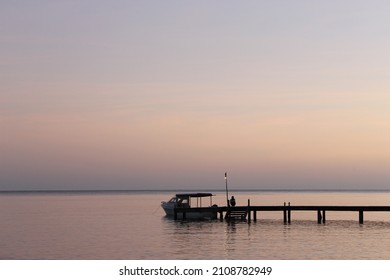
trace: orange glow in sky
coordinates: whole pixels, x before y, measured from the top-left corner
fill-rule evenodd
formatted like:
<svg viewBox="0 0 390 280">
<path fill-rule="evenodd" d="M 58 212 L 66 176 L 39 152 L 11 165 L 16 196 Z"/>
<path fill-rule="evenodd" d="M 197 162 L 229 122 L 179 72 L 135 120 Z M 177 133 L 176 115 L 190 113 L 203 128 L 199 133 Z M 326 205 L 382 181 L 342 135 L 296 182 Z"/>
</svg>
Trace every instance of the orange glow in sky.
<svg viewBox="0 0 390 280">
<path fill-rule="evenodd" d="M 384 1 L 323 3 L 277 3 L 262 1 L 211 3 L 207 1 L 161 3 L 125 2 L 114 5 L 97 1 L 90 3 L 31 3 L 17 4 L 5 3 L 0 10 L 1 41 L 0 54 L 0 190 L 113 189 L 224 189 L 223 173 L 228 170 L 232 188 L 240 189 L 390 189 L 390 76 L 390 37 L 388 32 L 390 4 Z"/>
</svg>

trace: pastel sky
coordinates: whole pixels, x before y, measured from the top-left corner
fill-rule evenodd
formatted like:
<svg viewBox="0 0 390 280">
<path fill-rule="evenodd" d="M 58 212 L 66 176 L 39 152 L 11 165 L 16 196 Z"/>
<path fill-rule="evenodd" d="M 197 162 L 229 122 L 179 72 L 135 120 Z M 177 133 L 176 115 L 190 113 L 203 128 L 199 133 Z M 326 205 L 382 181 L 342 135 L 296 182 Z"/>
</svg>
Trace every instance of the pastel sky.
<svg viewBox="0 0 390 280">
<path fill-rule="evenodd" d="M 147 1 L 0 1 L 0 190 L 179 189 L 224 189 L 224 171 L 229 173 L 230 187 L 237 189 L 390 189 L 390 1 Z"/>
</svg>

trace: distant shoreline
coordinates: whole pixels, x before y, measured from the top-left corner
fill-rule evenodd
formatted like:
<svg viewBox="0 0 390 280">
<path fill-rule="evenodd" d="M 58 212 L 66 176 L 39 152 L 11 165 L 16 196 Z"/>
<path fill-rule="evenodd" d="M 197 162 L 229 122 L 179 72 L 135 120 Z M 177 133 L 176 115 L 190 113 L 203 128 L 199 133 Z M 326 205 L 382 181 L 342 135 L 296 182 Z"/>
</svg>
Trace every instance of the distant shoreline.
<svg viewBox="0 0 390 280">
<path fill-rule="evenodd" d="M 0 190 L 0 195 L 13 194 L 110 194 L 110 193 L 114 194 L 127 193 L 131 194 L 142 193 L 146 194 L 165 193 L 172 193 L 195 192 L 203 192 L 222 193 L 226 192 L 222 189 L 175 189 L 152 189 L 148 190 L 4 190 Z M 251 192 L 262 193 L 260 192 L 266 193 L 275 192 L 279 193 L 286 192 L 308 193 L 312 192 L 313 193 L 333 193 L 331 192 L 340 193 L 376 193 L 374 192 L 380 193 L 381 192 L 386 193 L 390 192 L 390 189 L 372 189 L 374 190 L 366 189 L 230 189 L 229 192 L 233 192 L 237 193 L 241 192 L 246 193 Z"/>
</svg>

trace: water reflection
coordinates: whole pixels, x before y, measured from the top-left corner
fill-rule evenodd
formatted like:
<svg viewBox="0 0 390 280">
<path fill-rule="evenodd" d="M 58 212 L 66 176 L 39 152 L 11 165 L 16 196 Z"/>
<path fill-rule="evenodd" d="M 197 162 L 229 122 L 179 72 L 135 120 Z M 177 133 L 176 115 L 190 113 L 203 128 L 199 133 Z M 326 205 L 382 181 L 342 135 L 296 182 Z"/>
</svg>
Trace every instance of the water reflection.
<svg viewBox="0 0 390 280">
<path fill-rule="evenodd" d="M 390 213 L 366 213 L 363 226 L 359 224 L 356 214 L 349 215 L 334 213 L 327 214 L 327 223 L 318 225 L 315 214 L 300 215 L 294 213 L 291 225 L 284 225 L 280 213 L 261 213 L 256 223 L 249 223 L 238 221 L 178 221 L 165 217 L 163 210 L 157 207 L 165 196 L 151 194 L 145 195 L 110 194 L 92 195 L 68 195 L 0 196 L 0 259 L 390 259 L 390 253 L 387 249 L 390 245 Z M 267 203 L 274 203 L 284 199 L 287 194 L 290 201 L 305 199 L 320 204 L 327 204 L 331 195 L 305 194 L 299 196 L 292 193 L 286 194 L 267 194 Z M 384 193 L 356 197 L 337 193 L 337 204 L 348 197 L 350 204 L 368 204 L 362 200 L 383 202 L 390 201 L 390 194 Z M 252 204 L 264 204 L 264 194 L 251 194 Z"/>
<path fill-rule="evenodd" d="M 225 230 L 225 234 L 224 253 L 225 257 L 228 258 L 231 256 L 235 255 L 236 248 L 237 242 L 236 243 L 237 235 L 236 237 L 237 231 L 237 222 L 233 220 L 229 221 L 224 222 L 226 225 Z"/>
</svg>

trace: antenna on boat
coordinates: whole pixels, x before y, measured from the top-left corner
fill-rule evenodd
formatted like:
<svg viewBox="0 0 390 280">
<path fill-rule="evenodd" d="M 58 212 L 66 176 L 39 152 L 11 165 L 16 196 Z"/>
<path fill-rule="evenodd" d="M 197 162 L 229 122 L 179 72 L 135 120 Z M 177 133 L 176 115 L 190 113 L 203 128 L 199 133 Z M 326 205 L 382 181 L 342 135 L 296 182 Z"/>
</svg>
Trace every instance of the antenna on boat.
<svg viewBox="0 0 390 280">
<path fill-rule="evenodd" d="M 226 193 L 227 203 L 227 207 L 231 206 L 229 204 L 229 202 L 228 189 L 227 176 L 227 172 L 225 172 L 225 179 Z"/>
</svg>

